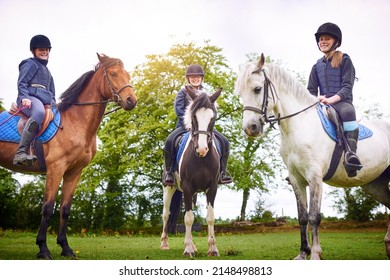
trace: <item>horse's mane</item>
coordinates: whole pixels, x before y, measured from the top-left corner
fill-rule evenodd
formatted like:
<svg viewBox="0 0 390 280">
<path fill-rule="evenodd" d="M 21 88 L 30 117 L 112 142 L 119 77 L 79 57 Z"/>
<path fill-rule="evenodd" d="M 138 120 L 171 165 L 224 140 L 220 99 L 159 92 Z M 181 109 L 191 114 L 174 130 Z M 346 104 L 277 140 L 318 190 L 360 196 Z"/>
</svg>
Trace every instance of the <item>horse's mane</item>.
<svg viewBox="0 0 390 280">
<path fill-rule="evenodd" d="M 269 63 L 271 64 L 266 64 L 263 68 L 265 72 L 271 81 L 276 87 L 277 93 L 281 91 L 288 93 L 294 94 L 300 101 L 305 102 L 312 104 L 316 102 L 316 98 L 312 95 L 309 92 L 303 83 L 301 82 L 289 72 L 280 66 Z M 251 75 L 253 75 L 253 72 L 258 70 L 256 63 L 250 63 L 240 66 L 240 73 L 236 81 L 235 88 L 236 93 L 242 92 L 246 92 L 248 86 L 248 82 Z"/>
<path fill-rule="evenodd" d="M 60 103 L 58 103 L 57 107 L 60 112 L 66 111 L 70 107 L 76 103 L 79 96 L 82 91 L 89 82 L 100 67 L 109 67 L 113 65 L 118 64 L 123 65 L 122 60 L 115 58 L 111 58 L 107 56 L 103 55 L 104 60 L 103 64 L 99 63 L 96 65 L 94 70 L 91 70 L 85 73 L 80 77 L 66 90 L 61 94 L 60 99 Z"/>
<path fill-rule="evenodd" d="M 66 110 L 74 104 L 75 104 L 79 95 L 84 87 L 88 84 L 95 72 L 96 71 L 92 70 L 85 73 L 79 78 L 64 92 L 62 94 L 60 97 L 61 102 L 57 105 L 58 111 L 62 112 Z"/>
<path fill-rule="evenodd" d="M 192 101 L 190 103 L 187 107 L 186 112 L 184 118 L 184 122 L 187 129 L 191 128 L 191 121 L 194 116 L 198 110 L 202 108 L 211 109 L 216 112 L 216 104 L 211 102 L 209 96 L 209 94 L 205 92 L 200 92 L 196 98 Z"/>
</svg>

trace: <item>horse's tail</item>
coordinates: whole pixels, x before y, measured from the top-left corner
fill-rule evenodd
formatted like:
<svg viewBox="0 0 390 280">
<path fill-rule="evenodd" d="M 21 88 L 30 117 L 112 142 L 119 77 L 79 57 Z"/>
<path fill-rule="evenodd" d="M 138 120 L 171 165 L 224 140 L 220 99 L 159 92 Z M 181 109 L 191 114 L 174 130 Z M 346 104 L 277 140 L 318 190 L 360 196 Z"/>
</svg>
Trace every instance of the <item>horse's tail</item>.
<svg viewBox="0 0 390 280">
<path fill-rule="evenodd" d="M 182 201 L 182 197 L 183 195 L 181 191 L 177 190 L 176 190 L 172 198 L 170 206 L 170 213 L 167 226 L 168 233 L 176 233 L 177 229 L 177 222 L 181 212 Z"/>
</svg>

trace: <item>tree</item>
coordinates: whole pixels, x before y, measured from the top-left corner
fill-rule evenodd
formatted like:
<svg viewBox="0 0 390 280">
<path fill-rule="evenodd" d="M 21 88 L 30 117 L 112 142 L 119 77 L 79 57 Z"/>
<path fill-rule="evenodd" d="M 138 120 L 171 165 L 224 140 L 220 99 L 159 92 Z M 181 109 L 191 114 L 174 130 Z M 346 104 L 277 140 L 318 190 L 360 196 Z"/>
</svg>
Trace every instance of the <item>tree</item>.
<svg viewBox="0 0 390 280">
<path fill-rule="evenodd" d="M 381 204 L 365 193 L 362 188 L 358 187 L 352 188 L 345 188 L 343 195 L 335 201 L 335 206 L 339 213 L 344 213 L 346 219 L 351 220 L 362 222 L 369 221 L 374 217 L 374 210 L 380 206 Z M 333 195 L 341 193 L 337 190 L 333 190 L 332 193 Z"/>
<path fill-rule="evenodd" d="M 14 227 L 17 215 L 17 206 L 16 201 L 17 193 L 17 189 L 20 188 L 20 184 L 16 180 L 12 178 L 12 172 L 2 168 L 0 168 L 0 227 L 3 228 Z"/>
</svg>

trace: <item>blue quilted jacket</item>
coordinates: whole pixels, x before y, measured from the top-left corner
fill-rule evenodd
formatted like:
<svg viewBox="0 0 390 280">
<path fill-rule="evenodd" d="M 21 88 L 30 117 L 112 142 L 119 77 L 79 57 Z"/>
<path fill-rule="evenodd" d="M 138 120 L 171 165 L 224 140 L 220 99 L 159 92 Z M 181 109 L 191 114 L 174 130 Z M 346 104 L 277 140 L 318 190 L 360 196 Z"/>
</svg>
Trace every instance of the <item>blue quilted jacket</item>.
<svg viewBox="0 0 390 280">
<path fill-rule="evenodd" d="M 39 62 L 41 61 L 36 58 L 29 58 L 22 61 L 19 65 L 18 92 L 17 102 L 20 107 L 21 100 L 25 98 L 29 99 L 29 96 L 33 96 L 41 100 L 44 105 L 49 104 L 53 105 L 56 103 L 55 96 L 55 88 L 53 78 L 49 70 L 43 63 L 48 61 Z"/>
</svg>

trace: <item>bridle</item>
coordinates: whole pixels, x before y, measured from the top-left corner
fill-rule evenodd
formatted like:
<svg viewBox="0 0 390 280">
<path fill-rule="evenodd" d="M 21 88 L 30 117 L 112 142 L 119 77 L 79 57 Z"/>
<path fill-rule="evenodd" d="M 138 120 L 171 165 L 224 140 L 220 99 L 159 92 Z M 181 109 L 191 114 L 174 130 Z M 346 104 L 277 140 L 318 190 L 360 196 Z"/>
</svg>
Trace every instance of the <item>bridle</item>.
<svg viewBox="0 0 390 280">
<path fill-rule="evenodd" d="M 272 98 L 275 102 L 275 97 L 279 99 L 276 92 L 275 87 L 271 80 L 268 77 L 263 69 L 260 68 L 252 72 L 252 74 L 258 74 L 261 72 L 263 72 L 265 78 L 264 85 L 264 90 L 263 101 L 260 109 L 256 107 L 250 106 L 244 106 L 243 110 L 253 111 L 261 115 L 260 121 L 263 126 L 268 122 L 273 129 L 276 122 L 280 126 L 280 121 L 284 119 L 290 118 L 299 114 L 318 104 L 320 102 L 317 102 L 295 113 L 285 116 L 281 117 L 279 113 L 277 117 L 268 114 L 268 110 L 269 90 L 271 93 Z"/>
<path fill-rule="evenodd" d="M 107 99 L 99 101 L 91 102 L 78 102 L 74 104 L 77 105 L 83 106 L 87 105 L 91 105 L 106 104 L 111 102 L 115 102 L 119 107 L 112 110 L 104 114 L 106 115 L 110 113 L 114 112 L 122 108 L 120 105 L 120 102 L 124 102 L 121 99 L 119 94 L 126 88 L 129 87 L 129 88 L 133 88 L 133 86 L 132 85 L 128 83 L 123 86 L 117 91 L 115 91 L 113 86 L 112 85 L 110 80 L 108 77 L 107 72 L 105 67 L 103 67 L 103 75 L 107 83 L 111 93 L 112 97 L 111 99 Z"/>
<path fill-rule="evenodd" d="M 194 116 L 192 121 L 191 136 L 191 142 L 192 140 L 194 144 L 193 146 L 195 154 L 197 155 L 196 151 L 197 145 L 195 142 L 195 137 L 196 139 L 198 135 L 202 134 L 207 136 L 207 142 L 209 146 L 211 142 L 212 142 L 214 133 L 213 132 L 213 128 L 215 124 L 215 117 L 214 118 L 209 124 L 207 130 L 203 130 L 193 129 L 198 127 L 197 119 Z M 215 112 L 214 111 L 214 116 L 215 116 Z"/>
</svg>

